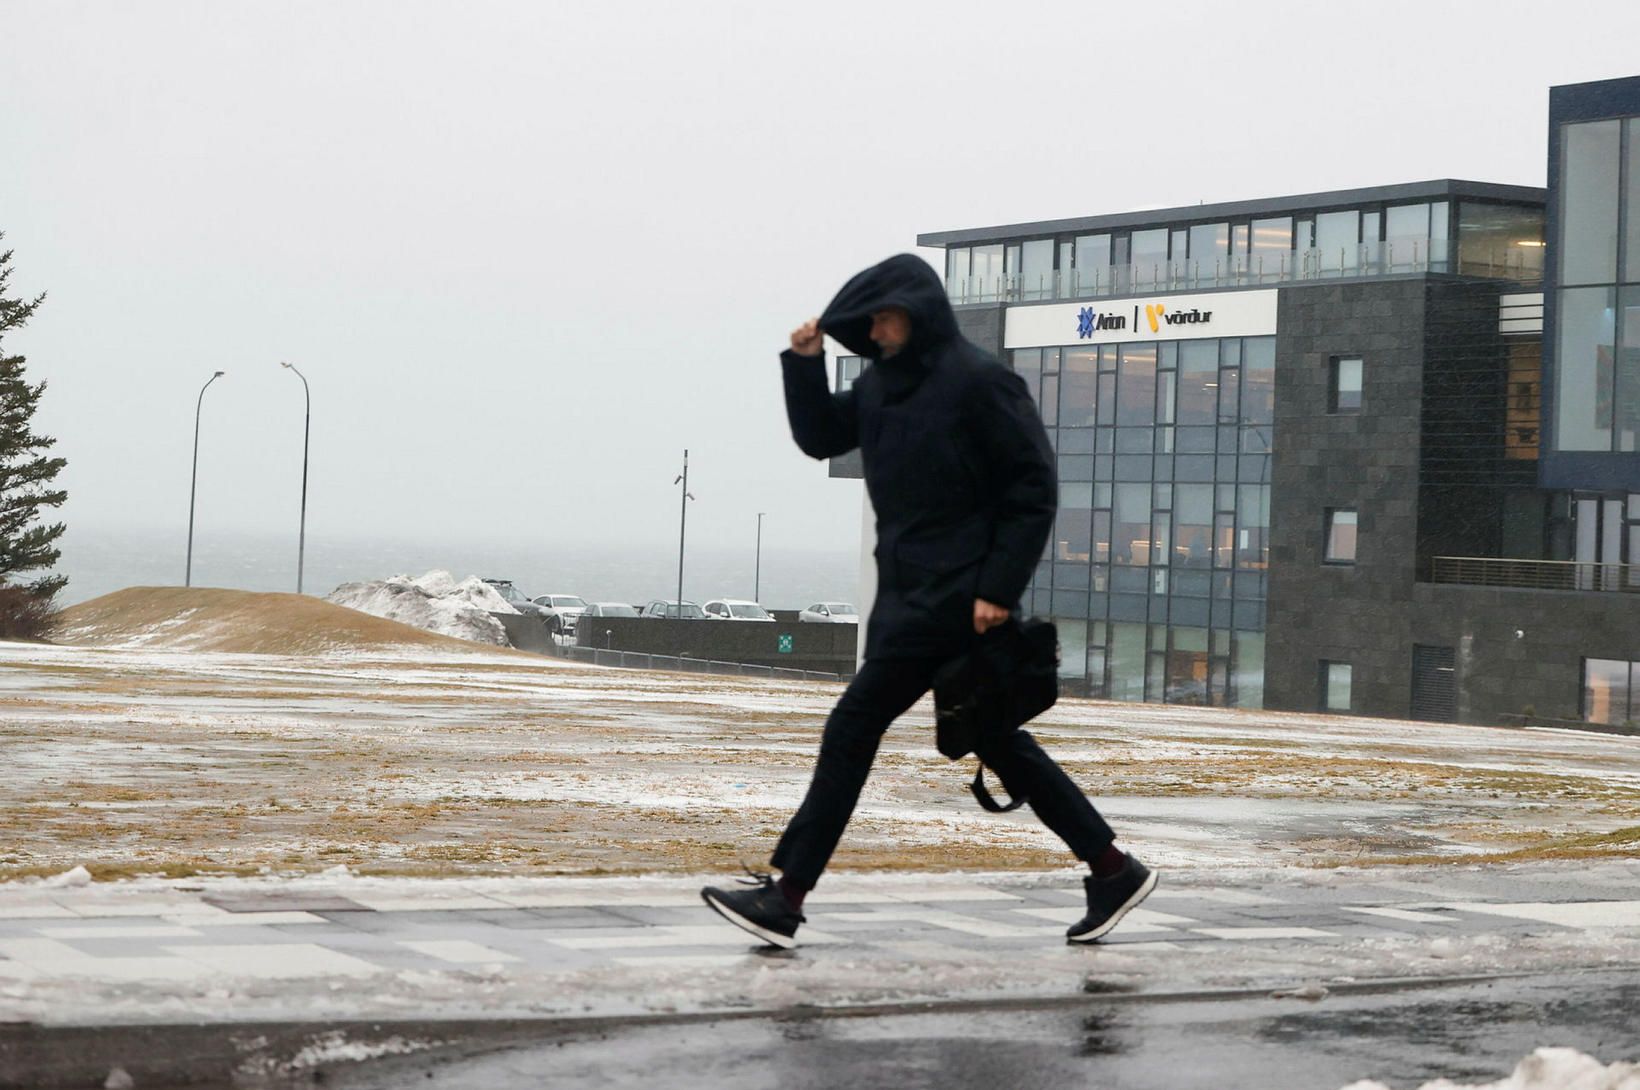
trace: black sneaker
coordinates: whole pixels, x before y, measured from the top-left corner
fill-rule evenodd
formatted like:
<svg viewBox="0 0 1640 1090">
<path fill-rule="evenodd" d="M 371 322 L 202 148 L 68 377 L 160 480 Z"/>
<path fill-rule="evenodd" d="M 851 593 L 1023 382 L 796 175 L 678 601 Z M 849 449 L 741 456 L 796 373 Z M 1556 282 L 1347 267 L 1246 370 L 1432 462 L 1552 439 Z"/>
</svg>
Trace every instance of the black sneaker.
<svg viewBox="0 0 1640 1090">
<path fill-rule="evenodd" d="M 1084 881 L 1088 904 L 1087 914 L 1066 932 L 1069 943 L 1092 943 L 1111 931 L 1125 914 L 1142 902 L 1154 890 L 1158 876 L 1129 854 L 1121 871 L 1107 878 L 1100 879 L 1089 876 Z"/>
<path fill-rule="evenodd" d="M 741 879 L 743 883 L 754 888 L 735 890 L 707 887 L 702 890 L 702 899 L 727 920 L 771 945 L 786 949 L 795 947 L 795 931 L 800 923 L 806 922 L 806 918 L 793 909 L 770 875 L 752 875 L 750 879 Z"/>
</svg>

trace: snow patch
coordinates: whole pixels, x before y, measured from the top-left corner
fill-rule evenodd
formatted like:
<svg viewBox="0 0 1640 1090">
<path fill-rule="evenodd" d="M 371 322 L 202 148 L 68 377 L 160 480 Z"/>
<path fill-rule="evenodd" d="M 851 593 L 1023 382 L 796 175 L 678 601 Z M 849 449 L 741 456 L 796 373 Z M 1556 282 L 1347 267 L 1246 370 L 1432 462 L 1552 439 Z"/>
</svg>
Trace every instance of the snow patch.
<svg viewBox="0 0 1640 1090">
<path fill-rule="evenodd" d="M 395 575 L 388 579 L 342 584 L 326 598 L 335 604 L 455 638 L 499 646 L 510 646 L 503 627 L 491 614 L 517 614 L 517 610 L 479 577 L 473 576 L 458 582 L 449 572 L 435 569 L 421 576 Z"/>
<path fill-rule="evenodd" d="M 394 1036 L 377 1041 L 349 1040 L 343 1031 L 329 1031 L 296 1053 L 285 1067 L 292 1071 L 298 1071 L 329 1063 L 366 1061 L 389 1055 L 404 1055 L 432 1048 L 435 1042 L 412 1040 Z"/>
<path fill-rule="evenodd" d="M 77 865 L 71 870 L 47 877 L 41 880 L 40 885 L 49 888 L 74 888 L 88 886 L 92 883 L 93 879 L 88 870 L 82 865 Z"/>
<path fill-rule="evenodd" d="M 1596 1059 L 1571 1048 L 1540 1047 L 1520 1062 L 1512 1074 L 1503 1080 L 1484 1084 L 1460 1084 L 1444 1078 L 1425 1083 L 1419 1090 L 1640 1090 L 1640 1064 L 1619 1061 L 1607 1066 Z M 1390 1090 L 1385 1084 L 1370 1080 L 1362 1080 L 1345 1086 L 1342 1090 Z"/>
</svg>

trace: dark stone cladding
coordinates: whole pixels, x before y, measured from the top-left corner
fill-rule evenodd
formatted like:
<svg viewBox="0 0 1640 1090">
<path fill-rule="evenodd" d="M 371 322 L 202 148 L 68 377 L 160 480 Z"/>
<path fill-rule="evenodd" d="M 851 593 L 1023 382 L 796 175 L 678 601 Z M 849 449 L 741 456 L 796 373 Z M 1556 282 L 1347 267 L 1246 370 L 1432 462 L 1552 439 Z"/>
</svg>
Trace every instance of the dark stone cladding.
<svg viewBox="0 0 1640 1090">
<path fill-rule="evenodd" d="M 1265 699 L 1269 709 L 1316 710 L 1323 704 L 1321 661 L 1351 663 L 1353 712 L 1406 719 L 1411 713 L 1414 645 L 1454 649 L 1457 720 L 1497 724 L 1522 715 L 1569 720 L 1579 718 L 1583 657 L 1640 660 L 1640 624 L 1630 595 L 1542 591 L 1429 583 L 1430 558 L 1437 555 L 1497 555 L 1502 495 L 1530 482 L 1530 465 L 1501 460 L 1505 347 L 1497 334 L 1497 295 L 1519 285 L 1423 276 L 1404 280 L 1283 289 L 1279 298 Z M 1343 354 L 1364 359 L 1363 403 L 1359 415 L 1328 414 L 1329 360 Z M 1330 507 L 1355 508 L 1359 515 L 1357 562 L 1348 566 L 1323 564 L 1324 511 Z"/>
<path fill-rule="evenodd" d="M 1425 314 L 1425 278 L 1282 288 L 1278 304 L 1271 494 L 1271 543 L 1267 619 L 1265 705 L 1271 709 L 1314 710 L 1321 706 L 1321 660 L 1351 663 L 1353 710 L 1405 718 L 1410 708 L 1412 599 L 1416 565 L 1419 460 Z M 1329 362 L 1339 355 L 1360 355 L 1364 361 L 1362 412 L 1348 415 L 1328 414 Z M 1324 511 L 1328 508 L 1353 508 L 1359 513 L 1357 559 L 1354 565 L 1323 564 Z"/>
<path fill-rule="evenodd" d="M 1412 643 L 1446 646 L 1455 649 L 1457 717 L 1460 722 L 1497 724 L 1516 716 L 1574 720 L 1581 716 L 1582 659 L 1586 657 L 1640 661 L 1640 624 L 1636 620 L 1636 595 L 1562 592 L 1420 583 L 1412 590 L 1410 637 L 1403 657 L 1410 661 Z"/>
<path fill-rule="evenodd" d="M 1005 307 L 1000 305 L 958 307 L 955 312 L 959 333 L 980 348 L 995 357 L 1000 362 L 1007 363 L 1004 357 Z"/>
</svg>

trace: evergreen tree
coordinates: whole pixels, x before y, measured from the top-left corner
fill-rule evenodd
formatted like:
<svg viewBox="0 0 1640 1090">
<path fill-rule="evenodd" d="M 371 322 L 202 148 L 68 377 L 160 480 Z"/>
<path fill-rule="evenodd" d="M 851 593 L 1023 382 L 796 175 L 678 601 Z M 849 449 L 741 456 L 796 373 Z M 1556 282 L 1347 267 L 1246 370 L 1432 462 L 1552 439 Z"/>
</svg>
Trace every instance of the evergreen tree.
<svg viewBox="0 0 1640 1090">
<path fill-rule="evenodd" d="M 12 251 L 0 251 L 0 587 L 23 591 L 36 604 L 48 602 L 68 583 L 65 575 L 43 575 L 28 582 L 18 582 L 18 575 L 52 568 L 62 555 L 56 543 L 66 527 L 61 523 L 41 524 L 42 509 L 60 507 L 66 500 L 66 491 L 52 486 L 66 460 L 45 455 L 57 440 L 31 431 L 31 420 L 47 383 L 28 384 L 24 372 L 25 359 L 20 355 L 7 355 L 3 349 L 4 334 L 23 326 L 45 299 L 44 293 L 32 299 L 11 298 L 7 292 Z"/>
</svg>

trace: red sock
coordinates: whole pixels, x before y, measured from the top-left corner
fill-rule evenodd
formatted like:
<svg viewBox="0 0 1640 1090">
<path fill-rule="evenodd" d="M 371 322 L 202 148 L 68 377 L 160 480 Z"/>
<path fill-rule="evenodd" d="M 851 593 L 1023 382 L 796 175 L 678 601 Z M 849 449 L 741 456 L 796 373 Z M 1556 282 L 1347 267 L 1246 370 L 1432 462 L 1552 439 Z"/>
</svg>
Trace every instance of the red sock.
<svg viewBox="0 0 1640 1090">
<path fill-rule="evenodd" d="M 1090 871 L 1095 878 L 1102 879 L 1112 877 L 1121 871 L 1127 862 L 1127 856 L 1112 843 L 1097 859 L 1090 862 Z"/>
<path fill-rule="evenodd" d="M 801 886 L 785 875 L 777 880 L 776 885 L 794 911 L 800 912 L 809 887 Z"/>
</svg>

